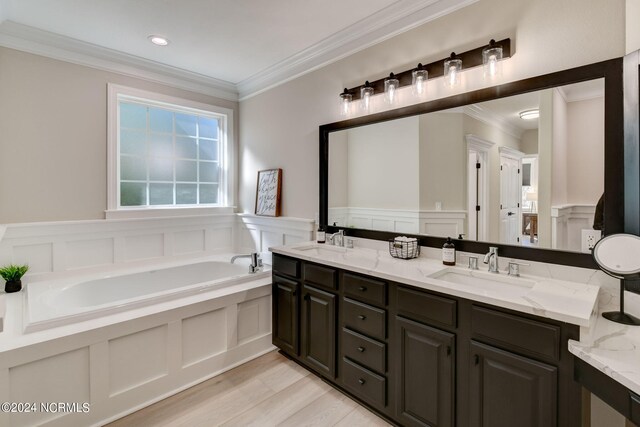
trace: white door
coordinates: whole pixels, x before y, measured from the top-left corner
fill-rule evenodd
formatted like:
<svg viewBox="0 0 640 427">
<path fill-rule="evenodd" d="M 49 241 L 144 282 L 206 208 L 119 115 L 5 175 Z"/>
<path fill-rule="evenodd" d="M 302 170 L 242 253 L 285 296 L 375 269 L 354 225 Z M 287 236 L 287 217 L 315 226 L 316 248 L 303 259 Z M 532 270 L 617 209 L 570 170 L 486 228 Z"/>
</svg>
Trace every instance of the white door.
<svg viewBox="0 0 640 427">
<path fill-rule="evenodd" d="M 521 166 L 521 160 L 506 156 L 501 155 L 500 160 L 500 242 L 507 244 L 519 244 L 519 225 L 521 214 L 520 202 L 521 196 L 521 176 L 520 172 Z"/>
</svg>

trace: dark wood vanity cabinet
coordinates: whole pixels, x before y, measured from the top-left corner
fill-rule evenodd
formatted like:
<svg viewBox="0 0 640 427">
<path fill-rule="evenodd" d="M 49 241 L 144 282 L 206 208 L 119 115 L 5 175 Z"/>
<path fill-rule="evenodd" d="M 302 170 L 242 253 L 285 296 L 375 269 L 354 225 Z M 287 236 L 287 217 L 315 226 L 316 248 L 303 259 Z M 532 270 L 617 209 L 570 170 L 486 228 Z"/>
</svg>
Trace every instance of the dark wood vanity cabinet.
<svg viewBox="0 0 640 427">
<path fill-rule="evenodd" d="M 573 358 L 567 350 L 567 339 L 579 339 L 579 330 L 576 326 L 429 291 L 411 286 L 274 254 L 273 273 L 273 343 L 291 358 L 324 378 L 391 422 L 400 426 L 461 427 L 544 426 L 576 427 L 581 425 L 581 388 L 573 379 Z"/>
<path fill-rule="evenodd" d="M 336 295 L 304 284 L 302 293 L 301 326 L 301 348 L 300 357 L 308 364 L 318 371 L 331 378 L 335 378 L 336 367 Z"/>
<path fill-rule="evenodd" d="M 299 308 L 298 297 L 300 284 L 296 281 L 279 276 L 274 273 L 272 283 L 272 328 L 273 344 L 293 355 L 299 355 L 298 336 L 299 319 L 298 308 Z"/>
<path fill-rule="evenodd" d="M 455 373 L 455 335 L 397 316 L 394 331 L 397 341 L 394 347 L 397 366 L 396 391 L 396 417 L 405 426 L 416 426 L 449 427 L 454 425 Z"/>
<path fill-rule="evenodd" d="M 471 347 L 469 387 L 470 427 L 490 426 L 495 427 L 554 427 L 558 425 L 557 411 L 558 369 L 559 368 L 473 341 Z"/>
</svg>

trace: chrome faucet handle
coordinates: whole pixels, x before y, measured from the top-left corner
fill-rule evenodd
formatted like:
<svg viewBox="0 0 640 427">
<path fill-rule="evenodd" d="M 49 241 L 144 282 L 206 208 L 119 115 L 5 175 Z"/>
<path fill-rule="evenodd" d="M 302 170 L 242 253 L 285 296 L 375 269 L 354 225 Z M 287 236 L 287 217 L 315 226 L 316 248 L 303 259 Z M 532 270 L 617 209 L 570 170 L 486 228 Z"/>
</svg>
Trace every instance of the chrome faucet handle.
<svg viewBox="0 0 640 427">
<path fill-rule="evenodd" d="M 472 270 L 478 270 L 478 257 L 476 256 L 469 256 L 468 259 L 468 268 Z"/>
<path fill-rule="evenodd" d="M 347 238 L 345 242 L 345 247 L 348 248 L 354 248 L 354 243 L 353 239 L 349 238 Z"/>
<path fill-rule="evenodd" d="M 529 266 L 530 264 L 514 262 L 515 261 L 510 261 L 507 268 L 507 272 L 509 276 L 520 277 L 520 266 Z"/>
</svg>

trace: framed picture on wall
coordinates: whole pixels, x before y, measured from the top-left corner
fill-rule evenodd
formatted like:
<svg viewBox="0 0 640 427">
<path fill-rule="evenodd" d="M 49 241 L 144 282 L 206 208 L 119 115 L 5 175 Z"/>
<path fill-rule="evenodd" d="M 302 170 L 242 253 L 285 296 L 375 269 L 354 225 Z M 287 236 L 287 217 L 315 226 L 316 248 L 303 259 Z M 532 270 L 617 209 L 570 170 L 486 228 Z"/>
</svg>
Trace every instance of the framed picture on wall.
<svg viewBox="0 0 640 427">
<path fill-rule="evenodd" d="M 255 215 L 272 216 L 277 217 L 281 215 L 281 196 L 282 174 L 282 169 L 271 169 L 267 170 L 262 170 L 258 172 L 256 196 Z"/>
</svg>

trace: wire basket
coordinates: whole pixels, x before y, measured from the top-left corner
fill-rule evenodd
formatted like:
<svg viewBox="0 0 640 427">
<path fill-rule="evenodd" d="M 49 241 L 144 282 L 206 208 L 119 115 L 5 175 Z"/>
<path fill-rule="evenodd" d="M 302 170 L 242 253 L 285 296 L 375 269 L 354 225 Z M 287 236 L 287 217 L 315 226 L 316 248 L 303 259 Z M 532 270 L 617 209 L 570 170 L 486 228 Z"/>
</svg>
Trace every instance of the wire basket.
<svg viewBox="0 0 640 427">
<path fill-rule="evenodd" d="M 406 259 L 410 259 L 418 257 L 420 253 L 420 247 L 416 238 L 408 241 L 403 241 L 392 239 L 394 240 L 389 240 L 389 252 L 391 256 L 395 258 Z"/>
</svg>

